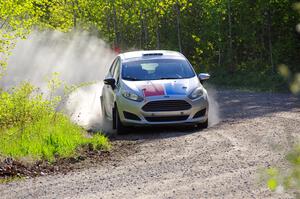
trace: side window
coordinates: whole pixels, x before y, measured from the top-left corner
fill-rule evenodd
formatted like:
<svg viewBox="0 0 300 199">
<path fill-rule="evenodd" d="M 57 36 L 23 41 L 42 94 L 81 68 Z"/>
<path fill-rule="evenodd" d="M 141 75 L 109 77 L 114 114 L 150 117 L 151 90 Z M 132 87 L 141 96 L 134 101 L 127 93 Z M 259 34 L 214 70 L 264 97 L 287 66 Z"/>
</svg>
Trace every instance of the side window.
<svg viewBox="0 0 300 199">
<path fill-rule="evenodd" d="M 119 58 L 116 62 L 116 64 L 115 68 L 113 72 L 113 76 L 117 83 L 117 85 L 119 81 L 120 67 L 120 61 Z"/>
<path fill-rule="evenodd" d="M 113 62 L 110 68 L 109 72 L 112 77 L 113 75 L 113 73 L 115 69 L 117 61 L 118 61 L 118 58 L 116 58 Z"/>
</svg>

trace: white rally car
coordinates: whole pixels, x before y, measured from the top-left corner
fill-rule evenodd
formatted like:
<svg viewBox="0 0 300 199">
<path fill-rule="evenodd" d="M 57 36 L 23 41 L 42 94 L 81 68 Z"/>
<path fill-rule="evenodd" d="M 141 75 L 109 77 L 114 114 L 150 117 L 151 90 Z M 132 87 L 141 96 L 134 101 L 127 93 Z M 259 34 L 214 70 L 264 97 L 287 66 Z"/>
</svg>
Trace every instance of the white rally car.
<svg viewBox="0 0 300 199">
<path fill-rule="evenodd" d="M 207 92 L 201 83 L 211 77 L 205 73 L 197 75 L 189 62 L 181 53 L 170 51 L 137 51 L 135 52 L 130 52 L 118 55 L 115 59 L 104 81 L 104 85 L 101 98 L 102 114 L 105 119 L 112 121 L 113 128 L 120 132 L 124 131 L 129 126 L 166 125 L 182 125 L 186 124 L 206 128 L 208 125 L 208 108 L 209 108 Z"/>
</svg>

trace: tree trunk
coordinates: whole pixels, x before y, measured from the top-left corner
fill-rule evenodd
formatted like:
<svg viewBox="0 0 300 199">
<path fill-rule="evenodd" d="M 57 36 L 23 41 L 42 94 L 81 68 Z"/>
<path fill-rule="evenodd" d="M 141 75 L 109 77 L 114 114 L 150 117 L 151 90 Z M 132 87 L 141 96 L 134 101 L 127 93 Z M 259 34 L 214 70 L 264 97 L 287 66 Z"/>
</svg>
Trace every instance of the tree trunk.
<svg viewBox="0 0 300 199">
<path fill-rule="evenodd" d="M 143 21 L 144 19 L 144 44 L 145 42 L 144 48 L 145 46 L 147 50 L 148 46 L 148 35 L 147 22 L 144 18 Z"/>
<path fill-rule="evenodd" d="M 73 13 L 73 26 L 75 30 L 77 26 L 77 11 L 76 6 L 78 6 L 78 2 L 79 1 L 76 0 L 72 1 Z"/>
<path fill-rule="evenodd" d="M 111 37 L 112 39 L 111 34 L 111 21 L 110 16 L 111 12 L 110 14 L 109 10 L 107 10 L 106 15 L 107 15 L 106 20 L 108 37 L 109 42 L 111 42 Z"/>
<path fill-rule="evenodd" d="M 228 52 L 229 56 L 229 66 L 230 64 L 229 69 L 232 74 L 234 72 L 233 59 L 233 46 L 232 29 L 232 21 L 231 4 L 231 0 L 227 0 L 228 17 L 228 25 L 229 31 L 228 35 L 229 43 L 229 48 Z"/>
<path fill-rule="evenodd" d="M 156 34 L 156 47 L 159 51 L 160 47 L 160 35 L 159 24 L 158 20 L 159 22 L 159 19 L 157 19 Z"/>
<path fill-rule="evenodd" d="M 123 33 L 125 32 L 122 31 L 123 29 L 122 30 L 123 26 L 122 25 L 124 24 L 120 23 L 118 27 L 118 32 L 119 38 L 118 36 L 119 40 L 118 38 L 119 43 L 118 41 L 118 47 L 120 50 L 123 49 L 124 44 L 123 41 L 124 41 L 123 38 Z"/>
<path fill-rule="evenodd" d="M 143 14 L 143 10 L 144 9 L 140 8 L 140 24 L 141 22 L 140 26 L 141 24 L 140 33 L 140 49 L 143 49 L 143 31 L 144 27 Z"/>
<path fill-rule="evenodd" d="M 180 16 L 181 12 L 180 11 L 180 7 L 178 3 L 176 5 L 176 11 L 177 27 L 177 34 L 178 44 L 179 52 L 182 52 L 182 48 L 181 37 L 181 29 Z"/>
<path fill-rule="evenodd" d="M 272 69 L 272 73 L 276 72 L 275 71 L 274 63 L 273 52 L 272 34 L 272 17 L 269 9 L 268 14 L 268 38 L 269 50 L 270 58 L 270 62 Z"/>
<path fill-rule="evenodd" d="M 221 30 L 221 16 L 220 14 L 218 21 L 218 30 L 219 34 L 218 39 L 218 67 L 221 68 L 222 58 L 222 50 L 221 35 L 222 35 Z"/>
<path fill-rule="evenodd" d="M 119 47 L 118 45 L 119 45 L 118 31 L 117 16 L 115 5 L 115 2 L 113 2 L 113 20 L 114 32 L 115 36 L 114 41 L 114 48 Z"/>
</svg>

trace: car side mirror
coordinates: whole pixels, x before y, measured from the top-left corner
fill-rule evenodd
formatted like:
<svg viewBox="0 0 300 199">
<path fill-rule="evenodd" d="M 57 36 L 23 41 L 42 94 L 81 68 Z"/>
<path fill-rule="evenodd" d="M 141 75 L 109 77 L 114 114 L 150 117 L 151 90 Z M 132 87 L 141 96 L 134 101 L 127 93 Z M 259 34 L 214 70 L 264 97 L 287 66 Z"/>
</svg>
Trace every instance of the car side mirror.
<svg viewBox="0 0 300 199">
<path fill-rule="evenodd" d="M 113 90 L 116 86 L 116 81 L 113 77 L 109 77 L 109 78 L 104 79 L 104 84 L 107 85 L 111 86 Z"/>
<path fill-rule="evenodd" d="M 199 78 L 201 83 L 204 83 L 202 82 L 206 81 L 210 79 L 210 75 L 207 73 L 201 73 L 198 75 L 198 79 Z"/>
</svg>

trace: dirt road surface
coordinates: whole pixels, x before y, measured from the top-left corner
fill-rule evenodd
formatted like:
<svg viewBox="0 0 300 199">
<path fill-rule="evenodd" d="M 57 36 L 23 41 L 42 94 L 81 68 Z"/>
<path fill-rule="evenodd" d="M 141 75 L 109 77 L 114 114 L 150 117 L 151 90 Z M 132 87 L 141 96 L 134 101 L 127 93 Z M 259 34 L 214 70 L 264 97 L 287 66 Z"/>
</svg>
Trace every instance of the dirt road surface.
<svg viewBox="0 0 300 199">
<path fill-rule="evenodd" d="M 260 182 L 260 173 L 262 169 L 272 166 L 287 167 L 284 158 L 285 154 L 300 137 L 300 100 L 288 94 L 275 94 L 232 91 L 218 91 L 216 97 L 220 106 L 221 121 L 218 125 L 202 131 L 194 131 L 186 128 L 132 129 L 133 133 L 115 138 L 115 142 L 124 143 L 130 145 L 128 153 L 115 153 L 110 161 L 72 172 L 65 175 L 60 174 L 29 179 L 0 185 L 0 198 L 293 198 L 293 196 L 286 193 L 271 193 L 264 184 Z"/>
</svg>

